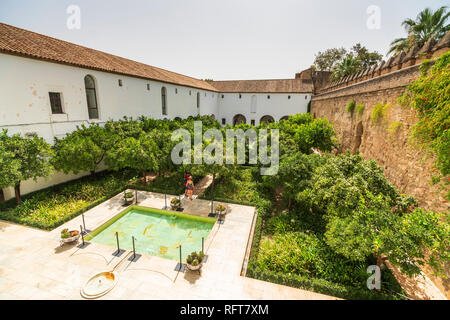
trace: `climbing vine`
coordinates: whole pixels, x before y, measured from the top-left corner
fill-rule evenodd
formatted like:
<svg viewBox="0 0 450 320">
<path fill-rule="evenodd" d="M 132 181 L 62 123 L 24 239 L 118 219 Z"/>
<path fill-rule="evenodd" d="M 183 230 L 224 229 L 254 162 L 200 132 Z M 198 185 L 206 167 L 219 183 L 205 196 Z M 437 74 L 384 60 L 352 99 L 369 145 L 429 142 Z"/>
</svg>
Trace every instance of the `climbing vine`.
<svg viewBox="0 0 450 320">
<path fill-rule="evenodd" d="M 419 146 L 430 151 L 436 155 L 435 165 L 440 174 L 434 177 L 433 181 L 437 182 L 450 174 L 450 52 L 446 52 L 436 59 L 433 65 L 431 60 L 426 61 L 420 66 L 421 74 L 419 78 L 408 86 L 404 94 L 399 98 L 399 102 L 403 105 L 417 110 L 419 121 L 412 127 L 411 134 L 411 140 Z M 447 178 L 444 183 L 449 184 L 449 179 Z"/>
</svg>

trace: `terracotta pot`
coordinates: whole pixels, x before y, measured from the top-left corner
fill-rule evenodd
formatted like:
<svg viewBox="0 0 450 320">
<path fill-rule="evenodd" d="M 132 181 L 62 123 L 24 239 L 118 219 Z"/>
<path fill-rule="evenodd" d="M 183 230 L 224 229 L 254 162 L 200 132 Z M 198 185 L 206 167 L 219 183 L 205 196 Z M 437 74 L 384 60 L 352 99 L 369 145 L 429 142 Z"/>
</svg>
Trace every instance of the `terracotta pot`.
<svg viewBox="0 0 450 320">
<path fill-rule="evenodd" d="M 72 237 L 76 236 L 80 234 L 80 231 L 76 230 L 72 231 L 69 232 L 70 236 L 71 237 Z"/>
<path fill-rule="evenodd" d="M 61 239 L 64 243 L 70 243 L 78 240 L 80 236 L 80 232 L 76 230 L 72 230 L 74 231 L 69 231 L 70 236 L 69 238 Z"/>
</svg>

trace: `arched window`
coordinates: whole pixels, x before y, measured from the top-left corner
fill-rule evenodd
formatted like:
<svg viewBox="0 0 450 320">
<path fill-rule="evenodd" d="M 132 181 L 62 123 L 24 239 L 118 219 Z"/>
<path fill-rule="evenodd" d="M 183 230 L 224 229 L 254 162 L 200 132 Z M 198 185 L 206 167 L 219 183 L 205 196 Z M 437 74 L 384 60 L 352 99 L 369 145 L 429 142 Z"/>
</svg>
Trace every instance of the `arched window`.
<svg viewBox="0 0 450 320">
<path fill-rule="evenodd" d="M 162 111 L 162 115 L 167 115 L 167 101 L 166 88 L 164 87 L 162 87 L 161 91 L 161 95 Z"/>
<path fill-rule="evenodd" d="M 272 116 L 266 115 L 264 116 L 260 119 L 260 123 L 270 123 L 274 122 L 274 118 Z"/>
<path fill-rule="evenodd" d="M 288 120 L 289 116 L 282 116 L 284 117 L 280 118 L 280 122 L 282 120 Z"/>
<path fill-rule="evenodd" d="M 89 115 L 89 119 L 98 119 L 99 117 L 97 101 L 96 92 L 95 82 L 94 78 L 90 75 L 86 75 L 84 79 L 87 101 L 88 111 Z"/>
<path fill-rule="evenodd" d="M 240 124 L 245 124 L 246 122 L 246 118 L 242 114 L 238 114 L 233 117 L 233 126 Z"/>
</svg>

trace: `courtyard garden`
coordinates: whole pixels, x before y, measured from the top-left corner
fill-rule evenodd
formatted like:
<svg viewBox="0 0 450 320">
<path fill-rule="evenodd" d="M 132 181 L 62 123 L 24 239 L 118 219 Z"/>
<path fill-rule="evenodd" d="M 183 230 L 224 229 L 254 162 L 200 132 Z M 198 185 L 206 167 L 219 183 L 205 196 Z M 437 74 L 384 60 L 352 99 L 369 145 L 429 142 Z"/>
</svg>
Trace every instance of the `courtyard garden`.
<svg viewBox="0 0 450 320">
<path fill-rule="evenodd" d="M 343 154 L 335 155 L 330 153 L 337 144 L 333 127 L 326 119 L 314 119 L 311 114 L 292 115 L 288 119 L 255 127 L 245 124 L 223 127 L 211 117 L 192 117 L 182 120 L 158 120 L 145 118 L 108 121 L 104 127 L 97 125 L 83 126 L 61 139 L 56 139 L 52 147 L 38 136 L 23 137 L 3 131 L 0 135 L 1 164 L 0 169 L 0 187 L 14 186 L 17 197 L 0 204 L 0 219 L 48 230 L 56 227 L 128 188 L 178 195 L 184 192 L 183 177 L 185 172 L 190 172 L 196 181 L 207 175 L 213 176 L 212 183 L 200 198 L 251 205 L 257 208 L 258 214 L 246 276 L 348 299 L 406 299 L 405 294 L 385 264 L 387 260 L 408 275 L 419 274 L 421 265 L 427 263 L 439 274 L 448 258 L 448 241 L 449 227 L 439 214 L 418 208 L 416 200 L 400 193 L 385 177 L 381 168 L 372 160 L 364 160 L 358 155 Z M 225 135 L 225 130 L 269 129 L 269 138 L 273 129 L 279 129 L 279 169 L 275 175 L 261 175 L 261 171 L 267 164 L 208 163 L 175 165 L 171 158 L 171 151 L 180 140 L 171 141 L 171 132 L 182 127 L 193 138 L 195 120 L 202 121 L 203 134 L 212 127 Z M 69 173 L 91 172 L 87 176 L 22 196 L 20 190 L 21 181 L 48 176 L 54 170 Z M 372 290 L 367 289 L 367 268 L 375 264 L 382 270 L 381 289 Z M 210 149 L 217 140 L 214 136 L 203 140 L 202 150 Z M 250 147 L 250 142 L 244 144 L 247 155 Z M 269 152 L 276 146 L 269 144 Z"/>
</svg>

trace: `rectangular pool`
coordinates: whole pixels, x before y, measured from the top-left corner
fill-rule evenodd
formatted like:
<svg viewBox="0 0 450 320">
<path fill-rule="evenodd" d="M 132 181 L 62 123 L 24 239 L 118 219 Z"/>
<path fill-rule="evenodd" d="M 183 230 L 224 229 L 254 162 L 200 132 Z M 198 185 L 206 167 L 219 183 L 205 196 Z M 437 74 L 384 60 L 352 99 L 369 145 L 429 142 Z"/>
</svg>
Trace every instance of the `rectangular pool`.
<svg viewBox="0 0 450 320">
<path fill-rule="evenodd" d="M 131 206 L 117 215 L 107 222 L 89 234 L 85 240 L 116 247 L 116 231 L 118 234 L 121 249 L 133 250 L 132 236 L 135 237 L 136 252 L 151 255 L 158 256 L 169 259 L 179 261 L 179 246 L 182 245 L 182 257 L 183 261 L 186 259 L 187 255 L 194 251 L 200 251 L 202 248 L 202 238 L 206 240 L 215 223 L 215 219 L 204 217 L 194 216 L 176 212 L 136 206 Z"/>
</svg>

